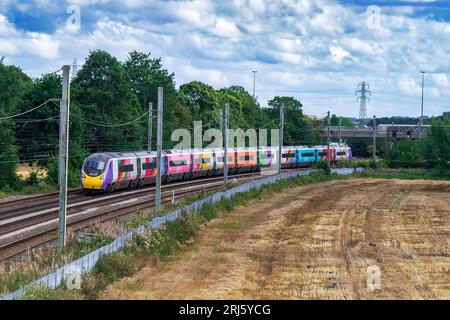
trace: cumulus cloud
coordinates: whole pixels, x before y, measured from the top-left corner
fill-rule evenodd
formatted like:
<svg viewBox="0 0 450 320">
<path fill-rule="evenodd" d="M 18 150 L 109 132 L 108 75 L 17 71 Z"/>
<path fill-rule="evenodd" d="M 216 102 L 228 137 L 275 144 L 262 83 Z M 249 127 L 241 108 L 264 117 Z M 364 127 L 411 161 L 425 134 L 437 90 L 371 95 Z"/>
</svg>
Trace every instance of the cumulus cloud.
<svg viewBox="0 0 450 320">
<path fill-rule="evenodd" d="M 151 52 L 155 56 L 161 56 L 166 67 L 175 73 L 178 84 L 194 80 L 206 81 L 217 88 L 234 84 L 242 85 L 251 91 L 253 83 L 251 69 L 258 69 L 257 88 L 262 106 L 272 96 L 288 91 L 301 100 L 307 113 L 321 115 L 329 108 L 347 115 L 358 116 L 358 107 L 353 92 L 360 81 L 369 81 L 374 91 L 372 113 L 383 115 L 392 112 L 402 115 L 408 115 L 411 102 L 421 93 L 420 70 L 427 70 L 427 98 L 434 99 L 434 111 L 442 112 L 446 109 L 441 99 L 449 99 L 448 86 L 449 55 L 450 25 L 448 21 L 435 21 L 428 15 L 419 15 L 417 7 L 411 6 L 381 7 L 376 25 L 368 23 L 370 12 L 361 6 L 346 6 L 335 0 L 231 0 L 226 2 L 209 0 L 178 1 L 110 0 L 70 0 L 58 2 L 43 0 L 0 0 L 0 56 L 6 56 L 6 62 L 18 65 L 34 76 L 53 70 L 77 58 L 80 63 L 94 49 L 108 50 L 120 59 L 125 59 L 128 52 L 134 50 Z M 70 33 L 66 28 L 68 5 L 80 5 L 82 18 L 80 31 Z M 39 25 L 40 19 L 53 22 L 44 28 Z M 399 93 L 403 98 L 395 100 Z"/>
</svg>

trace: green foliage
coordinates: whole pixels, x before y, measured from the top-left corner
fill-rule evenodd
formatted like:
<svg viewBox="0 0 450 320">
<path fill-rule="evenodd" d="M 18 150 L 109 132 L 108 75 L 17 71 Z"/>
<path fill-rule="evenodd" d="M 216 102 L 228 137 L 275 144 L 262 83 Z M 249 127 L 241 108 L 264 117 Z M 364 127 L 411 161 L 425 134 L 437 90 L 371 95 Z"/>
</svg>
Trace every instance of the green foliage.
<svg viewBox="0 0 450 320">
<path fill-rule="evenodd" d="M 443 120 L 434 120 L 426 138 L 424 139 L 422 147 L 422 155 L 428 167 L 439 168 L 442 170 L 446 169 L 450 169 L 450 119 L 443 118 Z"/>
<path fill-rule="evenodd" d="M 414 180 L 418 179 L 437 180 L 450 180 L 450 172 L 447 170 L 442 171 L 438 169 L 424 169 L 416 168 L 412 169 L 404 168 L 382 168 L 375 170 L 367 170 L 364 172 L 359 174 L 359 176 L 372 178 L 387 179 L 403 179 Z"/>
<path fill-rule="evenodd" d="M 130 76 L 122 64 L 107 52 L 98 50 L 91 52 L 73 82 L 73 96 L 76 103 L 81 108 L 84 118 L 91 122 L 86 124 L 86 130 L 84 139 L 86 148 L 89 152 L 127 150 L 141 150 L 146 143 L 146 126 L 138 122 L 119 127 L 111 127 L 107 124 L 118 124 L 127 123 L 146 113 L 147 109 L 140 105 L 138 98 L 132 89 L 132 84 Z"/>
<path fill-rule="evenodd" d="M 0 118 L 19 113 L 24 96 L 29 90 L 32 83 L 30 78 L 23 73 L 19 68 L 12 66 L 8 66 L 3 63 L 3 58 L 0 61 Z M 5 188 L 20 189 L 21 185 L 15 171 L 18 158 L 15 135 L 16 125 L 10 120 L 0 120 L 0 188 Z"/>
<path fill-rule="evenodd" d="M 341 117 L 341 126 L 353 128 L 357 126 L 350 120 L 351 119 L 345 117 Z M 332 113 L 330 120 L 330 126 L 339 126 L 339 118 L 337 115 L 333 114 Z M 323 121 L 323 125 L 326 126 L 327 124 L 327 118 L 324 118 Z"/>
<path fill-rule="evenodd" d="M 280 106 L 283 106 L 285 111 L 285 122 L 284 137 L 285 145 L 297 145 L 308 144 L 310 145 L 316 143 L 318 139 L 314 132 L 311 120 L 307 117 L 303 115 L 302 106 L 301 102 L 292 97 L 283 97 L 277 96 L 268 102 L 269 107 L 266 112 L 269 118 L 274 119 L 279 119 Z M 278 122 L 276 122 L 276 126 L 278 129 Z"/>
<path fill-rule="evenodd" d="M 420 151 L 420 147 L 418 143 L 414 141 L 410 140 L 403 140 L 393 146 L 392 150 L 388 153 L 387 157 L 387 161 L 390 167 L 396 168 L 403 167 L 409 168 L 418 167 L 423 164 L 423 159 Z"/>
<path fill-rule="evenodd" d="M 26 181 L 27 184 L 33 186 L 34 186 L 38 185 L 39 181 L 38 174 L 39 173 L 35 171 L 31 171 L 29 176 Z"/>
<path fill-rule="evenodd" d="M 35 286 L 26 291 L 26 293 L 22 296 L 22 300 L 82 300 L 85 298 L 82 293 L 78 290 L 68 290 L 62 287 L 55 290 L 49 288 L 44 286 Z"/>
<path fill-rule="evenodd" d="M 331 173 L 331 169 L 327 161 L 319 161 L 313 165 L 313 168 L 316 169 L 323 170 L 324 173 L 329 174 Z"/>
</svg>

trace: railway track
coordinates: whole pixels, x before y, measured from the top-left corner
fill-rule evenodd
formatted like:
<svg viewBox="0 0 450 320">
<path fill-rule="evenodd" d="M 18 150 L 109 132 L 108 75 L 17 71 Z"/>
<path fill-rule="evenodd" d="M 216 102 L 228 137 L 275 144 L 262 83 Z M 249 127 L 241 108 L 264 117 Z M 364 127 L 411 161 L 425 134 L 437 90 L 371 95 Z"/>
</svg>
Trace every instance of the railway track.
<svg viewBox="0 0 450 320">
<path fill-rule="evenodd" d="M 2 208 L 0 212 L 0 262 L 27 250 L 57 239 L 58 217 L 58 204 L 53 197 L 58 197 L 56 193 L 46 195 L 32 197 L 36 202 L 29 201 L 19 207 L 17 200 L 13 200 L 6 211 Z M 114 193 L 110 195 L 103 195 L 96 197 L 81 195 L 79 190 L 74 190 L 70 193 L 67 215 L 67 226 L 74 230 L 79 230 L 90 225 L 95 221 L 102 222 L 114 219 L 121 216 L 133 213 L 138 210 L 150 208 L 154 206 L 155 197 L 154 193 L 155 187 L 148 187 L 136 190 Z M 213 191 L 223 188 L 223 177 L 205 178 L 162 185 L 162 201 L 167 202 L 205 191 Z M 257 173 L 247 173 L 235 177 L 239 179 L 252 179 L 261 175 Z"/>
</svg>

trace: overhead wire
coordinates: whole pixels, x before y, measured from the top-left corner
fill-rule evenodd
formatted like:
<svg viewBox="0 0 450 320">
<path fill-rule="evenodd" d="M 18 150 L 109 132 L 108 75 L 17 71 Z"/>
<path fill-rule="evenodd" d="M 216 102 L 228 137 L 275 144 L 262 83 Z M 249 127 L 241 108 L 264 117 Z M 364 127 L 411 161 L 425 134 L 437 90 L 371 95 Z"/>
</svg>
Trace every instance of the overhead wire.
<svg viewBox="0 0 450 320">
<path fill-rule="evenodd" d="M 38 106 L 23 112 L 16 114 L 8 116 L 2 117 L 1 116 L 0 121 L 3 120 L 10 119 L 24 115 L 34 111 L 42 107 L 48 103 L 48 102 L 53 101 L 60 100 L 58 99 L 50 99 L 39 105 Z"/>
</svg>

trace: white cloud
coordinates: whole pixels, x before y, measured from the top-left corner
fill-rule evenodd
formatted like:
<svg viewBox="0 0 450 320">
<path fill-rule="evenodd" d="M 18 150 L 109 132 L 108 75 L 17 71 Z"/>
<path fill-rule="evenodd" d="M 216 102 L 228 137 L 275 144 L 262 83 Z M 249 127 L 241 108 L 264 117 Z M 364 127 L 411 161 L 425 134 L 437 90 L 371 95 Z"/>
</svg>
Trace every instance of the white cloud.
<svg viewBox="0 0 450 320">
<path fill-rule="evenodd" d="M 24 31 L 18 28 L 0 14 L 0 56 L 5 55 L 9 63 L 17 64 L 34 77 L 72 61 L 75 56 L 81 64 L 91 49 L 104 49 L 123 60 L 130 50 L 146 51 L 163 58 L 163 62 L 176 76 L 177 84 L 194 80 L 206 81 L 217 88 L 233 84 L 242 85 L 251 91 L 253 82 L 251 69 L 258 69 L 257 86 L 261 103 L 265 105 L 271 94 L 280 94 L 284 91 L 317 90 L 312 94 L 296 93 L 296 97 L 302 99 L 306 112 L 320 115 L 331 106 L 346 114 L 357 116 L 358 107 L 353 92 L 360 81 L 368 81 L 375 93 L 372 100 L 373 112 L 380 116 L 390 112 L 405 115 L 410 112 L 410 104 L 421 94 L 420 70 L 427 70 L 427 99 L 450 99 L 448 75 L 450 48 L 450 24 L 414 16 L 414 8 L 407 6 L 393 8 L 388 12 L 382 9 L 379 28 L 368 29 L 366 14 L 358 12 L 352 6 L 342 6 L 333 0 L 236 0 L 221 2 L 210 0 L 178 1 L 154 1 L 130 0 L 121 2 L 106 0 L 67 0 L 68 3 L 82 6 L 82 19 L 92 12 L 96 22 L 82 21 L 80 34 L 69 34 L 62 25 L 51 34 Z M 44 7 L 48 0 L 38 0 L 38 5 L 30 10 Z M 11 5 L 12 1 L 0 0 L 0 4 Z M 87 23 L 92 23 L 88 29 L 84 29 Z M 326 93 L 330 90 L 338 90 L 333 93 Z"/>
</svg>

